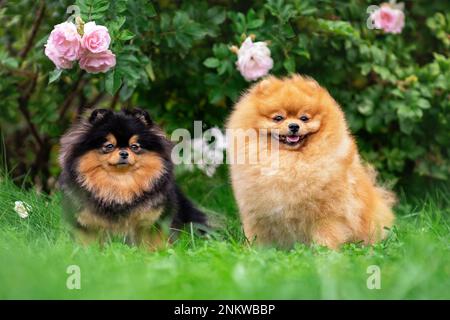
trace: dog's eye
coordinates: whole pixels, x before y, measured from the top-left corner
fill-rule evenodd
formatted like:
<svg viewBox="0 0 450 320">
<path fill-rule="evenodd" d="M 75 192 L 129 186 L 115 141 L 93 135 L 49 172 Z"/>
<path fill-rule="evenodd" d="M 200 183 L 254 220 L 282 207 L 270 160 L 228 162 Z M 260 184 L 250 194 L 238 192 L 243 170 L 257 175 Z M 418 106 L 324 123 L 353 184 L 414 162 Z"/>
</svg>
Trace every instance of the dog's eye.
<svg viewBox="0 0 450 320">
<path fill-rule="evenodd" d="M 279 122 L 283 120 L 284 119 L 283 116 L 279 115 L 278 115 L 274 117 L 273 116 L 273 120 L 276 122 Z"/>
<path fill-rule="evenodd" d="M 304 122 L 307 122 L 309 119 L 309 117 L 305 115 L 304 115 L 300 117 L 300 120 Z"/>
<path fill-rule="evenodd" d="M 136 152 L 140 150 L 140 146 L 137 144 L 132 144 L 130 147 L 133 152 Z"/>
<path fill-rule="evenodd" d="M 110 144 L 105 144 L 103 147 L 103 151 L 106 152 L 110 152 L 114 149 L 114 145 L 109 143 Z"/>
</svg>

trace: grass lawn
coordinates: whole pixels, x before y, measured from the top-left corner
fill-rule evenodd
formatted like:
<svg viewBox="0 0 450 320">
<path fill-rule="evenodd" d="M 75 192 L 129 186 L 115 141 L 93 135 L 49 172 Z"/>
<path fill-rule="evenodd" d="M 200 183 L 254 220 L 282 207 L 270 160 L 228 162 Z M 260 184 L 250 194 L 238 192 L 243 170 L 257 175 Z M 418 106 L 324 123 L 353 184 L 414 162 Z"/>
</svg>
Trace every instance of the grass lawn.
<svg viewBox="0 0 450 320">
<path fill-rule="evenodd" d="M 173 247 L 152 253 L 133 247 L 129 247 L 117 240 L 101 248 L 96 245 L 84 247 L 74 243 L 61 219 L 60 195 L 45 196 L 32 191 L 23 191 L 4 178 L 0 179 L 0 298 L 91 299 L 133 298 L 138 299 L 389 299 L 450 299 L 450 245 L 449 240 L 450 188 L 442 188 L 425 191 L 418 197 L 400 195 L 401 200 L 396 209 L 397 223 L 387 240 L 374 246 L 346 245 L 339 253 L 320 247 L 308 247 L 301 245 L 290 251 L 249 247 L 244 240 L 237 215 L 236 208 L 225 170 L 221 170 L 214 178 L 208 178 L 199 172 L 179 174 L 179 182 L 190 197 L 222 226 L 207 239 L 198 238 L 186 232 Z M 81 290 L 67 290 L 67 268 L 71 265 L 79 265 L 81 272 Z M 369 290 L 366 283 L 369 276 L 366 269 L 372 265 L 380 266 L 381 274 L 381 289 Z M 33 208 L 28 219 L 21 219 L 14 211 L 15 200 L 26 201 Z"/>
</svg>

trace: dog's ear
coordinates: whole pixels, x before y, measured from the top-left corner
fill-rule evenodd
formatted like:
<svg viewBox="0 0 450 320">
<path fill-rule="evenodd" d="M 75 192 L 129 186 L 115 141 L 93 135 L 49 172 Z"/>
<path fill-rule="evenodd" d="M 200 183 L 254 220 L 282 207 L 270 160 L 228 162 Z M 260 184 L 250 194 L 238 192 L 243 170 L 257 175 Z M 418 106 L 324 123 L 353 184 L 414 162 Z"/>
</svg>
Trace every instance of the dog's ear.
<svg viewBox="0 0 450 320">
<path fill-rule="evenodd" d="M 112 112 L 111 110 L 103 109 L 96 109 L 94 110 L 93 110 L 89 118 L 89 122 L 92 124 L 95 124 L 104 119 L 112 114 Z"/>
<path fill-rule="evenodd" d="M 148 112 L 139 108 L 136 108 L 130 111 L 131 114 L 147 126 L 151 126 L 153 123 L 153 122 Z"/>
<path fill-rule="evenodd" d="M 259 94 L 263 95 L 267 94 L 268 89 L 273 85 L 278 82 L 281 82 L 276 77 L 269 75 L 255 84 L 252 88 L 251 90 L 256 93 Z"/>
</svg>

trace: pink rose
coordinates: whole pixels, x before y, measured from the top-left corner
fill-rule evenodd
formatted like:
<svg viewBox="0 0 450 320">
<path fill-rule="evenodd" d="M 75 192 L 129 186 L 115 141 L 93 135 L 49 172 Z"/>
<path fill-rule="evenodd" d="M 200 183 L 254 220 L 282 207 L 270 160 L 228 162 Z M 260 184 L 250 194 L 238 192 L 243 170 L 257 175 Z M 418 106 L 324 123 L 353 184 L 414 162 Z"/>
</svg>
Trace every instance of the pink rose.
<svg viewBox="0 0 450 320">
<path fill-rule="evenodd" d="M 72 67 L 73 61 L 77 60 L 79 57 L 81 49 L 81 38 L 77 31 L 75 24 L 69 22 L 65 22 L 55 26 L 51 33 L 45 46 L 45 55 L 55 64 L 58 69 L 67 69 Z"/>
<path fill-rule="evenodd" d="M 270 50 L 265 42 L 253 42 L 251 38 L 247 37 L 237 52 L 238 58 L 236 65 L 242 76 L 248 81 L 252 81 L 262 77 L 268 74 L 269 70 L 273 68 L 273 62 Z"/>
<path fill-rule="evenodd" d="M 99 53 L 108 50 L 111 40 L 108 30 L 106 27 L 98 25 L 94 22 L 89 22 L 84 25 L 84 34 L 82 38 L 82 47 L 93 53 Z"/>
<path fill-rule="evenodd" d="M 106 72 L 110 69 L 114 67 L 116 63 L 116 58 L 114 54 L 109 50 L 103 52 L 97 53 L 93 53 L 86 50 L 81 56 L 79 62 L 80 68 L 90 73 Z"/>
<path fill-rule="evenodd" d="M 384 32 L 389 33 L 397 34 L 401 32 L 404 26 L 404 22 L 405 18 L 403 11 L 397 8 L 394 8 L 387 4 L 382 4 L 381 8 L 375 11 L 371 14 L 371 18 L 373 22 L 376 29 L 382 29 Z"/>
</svg>

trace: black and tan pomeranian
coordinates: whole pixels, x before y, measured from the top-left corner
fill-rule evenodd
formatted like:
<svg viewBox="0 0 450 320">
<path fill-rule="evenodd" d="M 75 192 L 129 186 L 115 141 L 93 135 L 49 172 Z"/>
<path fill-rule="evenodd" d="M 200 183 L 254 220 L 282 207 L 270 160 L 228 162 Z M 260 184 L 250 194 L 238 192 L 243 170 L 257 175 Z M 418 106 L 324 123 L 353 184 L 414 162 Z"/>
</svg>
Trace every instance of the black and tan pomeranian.
<svg viewBox="0 0 450 320">
<path fill-rule="evenodd" d="M 113 235 L 123 236 L 128 243 L 156 248 L 167 242 L 167 238 L 157 224 L 167 216 L 171 221 L 171 236 L 188 223 L 206 226 L 206 218 L 182 193 L 175 183 L 171 158 L 171 144 L 159 127 L 152 121 L 148 113 L 139 109 L 118 112 L 102 109 L 97 109 L 74 125 L 60 140 L 61 148 L 59 159 L 62 170 L 59 182 L 64 194 L 63 207 L 65 215 L 75 227 L 84 242 Z"/>
</svg>

